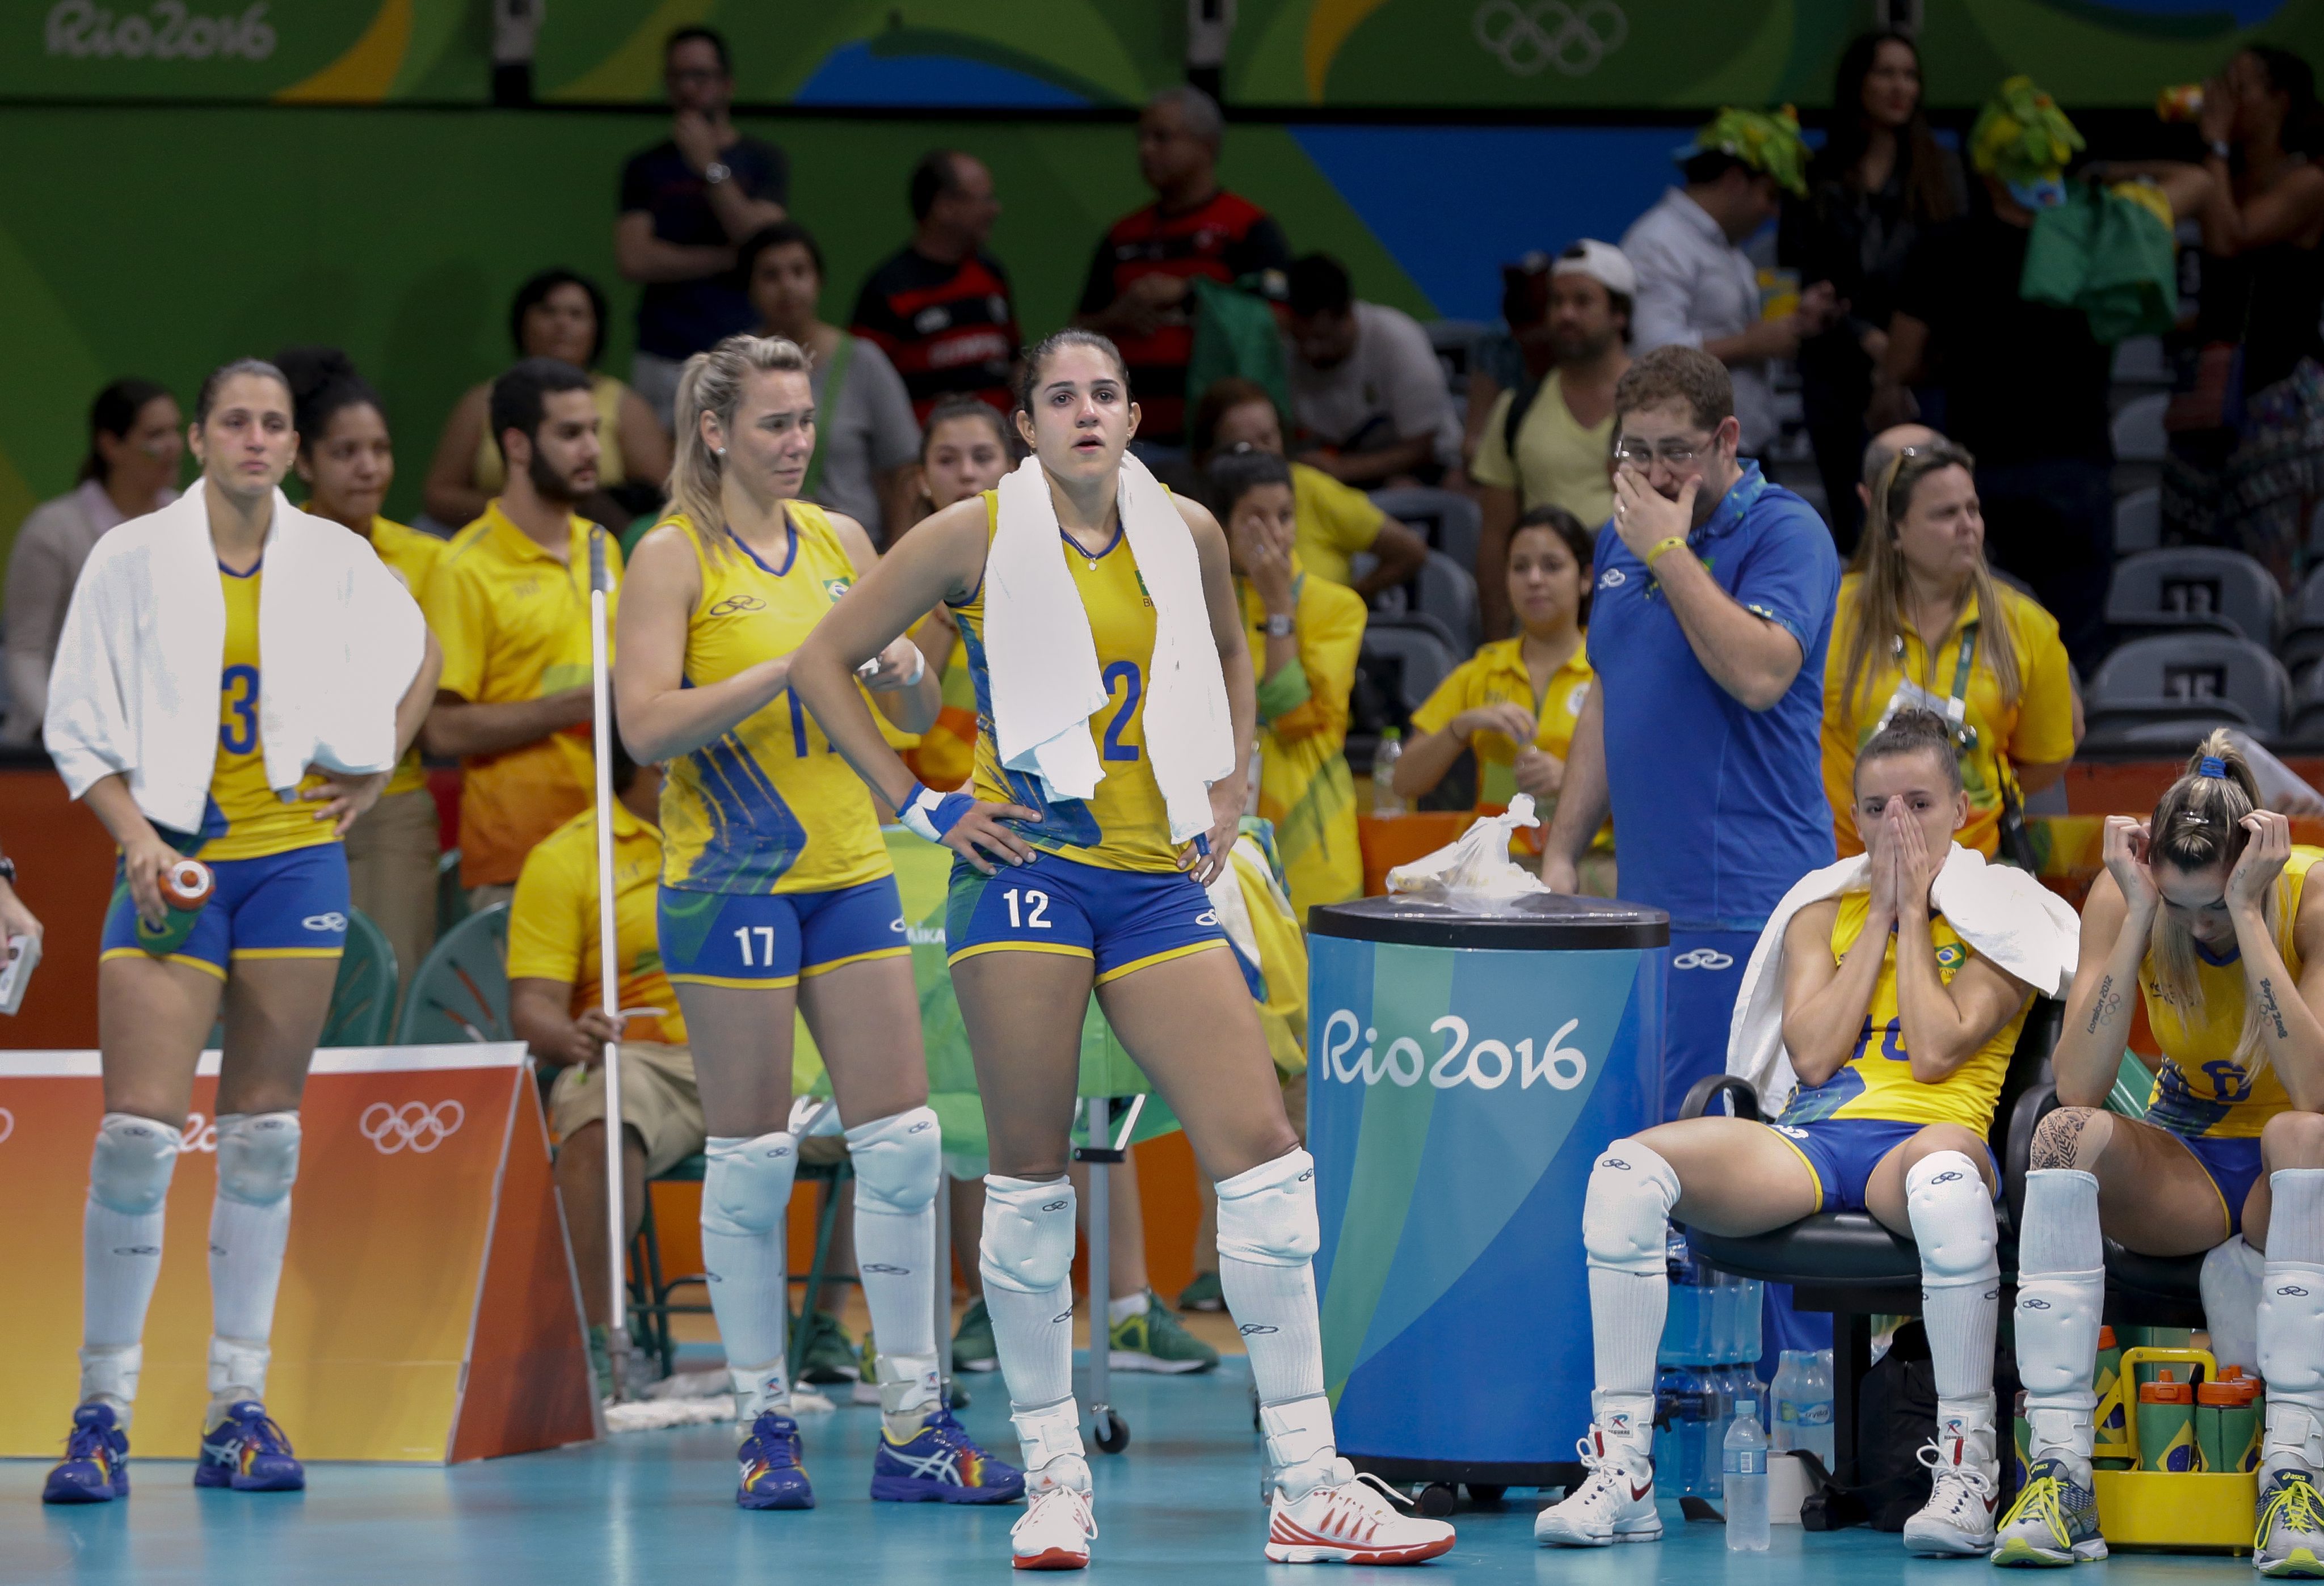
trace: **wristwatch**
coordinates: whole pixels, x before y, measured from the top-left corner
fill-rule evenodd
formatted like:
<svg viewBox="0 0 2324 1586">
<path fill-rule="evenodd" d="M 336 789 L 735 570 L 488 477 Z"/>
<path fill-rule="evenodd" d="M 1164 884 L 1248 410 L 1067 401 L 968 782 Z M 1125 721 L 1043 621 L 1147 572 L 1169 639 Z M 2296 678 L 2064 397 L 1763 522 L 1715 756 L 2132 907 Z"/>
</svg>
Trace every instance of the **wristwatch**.
<svg viewBox="0 0 2324 1586">
<path fill-rule="evenodd" d="M 1264 619 L 1264 635 L 1273 638 L 1291 637 L 1295 631 L 1295 620 L 1290 614 L 1270 614 Z"/>
<path fill-rule="evenodd" d="M 727 181 L 733 174 L 731 168 L 722 161 L 713 161 L 705 168 L 704 178 L 706 184 L 715 186 Z"/>
<path fill-rule="evenodd" d="M 2233 147 L 2227 141 L 2221 139 L 2209 141 L 2209 149 L 2211 155 L 2225 162 L 2232 163 Z"/>
<path fill-rule="evenodd" d="M 17 868 L 15 861 L 10 857 L 0 857 L 0 880 L 5 880 L 13 889 L 17 880 Z"/>
</svg>

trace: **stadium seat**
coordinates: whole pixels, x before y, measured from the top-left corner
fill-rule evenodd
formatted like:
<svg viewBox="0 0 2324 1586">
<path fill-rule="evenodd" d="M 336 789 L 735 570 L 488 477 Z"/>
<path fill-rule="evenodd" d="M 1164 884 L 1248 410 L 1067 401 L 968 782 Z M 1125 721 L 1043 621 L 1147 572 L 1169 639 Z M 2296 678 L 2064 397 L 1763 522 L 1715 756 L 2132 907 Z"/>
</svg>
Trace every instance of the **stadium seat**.
<svg viewBox="0 0 2324 1586">
<path fill-rule="evenodd" d="M 1465 657 L 1477 647 L 1480 623 L 1478 586 L 1472 572 L 1443 551 L 1431 551 L 1417 577 L 1419 614 L 1434 618 L 1453 635 L 1455 654 Z"/>
<path fill-rule="evenodd" d="M 1358 668 L 1385 697 L 1383 702 L 1395 712 L 1394 725 L 1408 721 L 1409 716 L 1464 658 L 1440 623 L 1428 617 L 1379 615 L 1366 627 Z"/>
<path fill-rule="evenodd" d="M 2114 450 L 2118 462 L 2138 464 L 2160 464 L 2166 455 L 2166 442 L 2163 419 L 2169 401 L 2167 393 L 2154 392 L 2134 399 L 2115 415 L 2112 424 Z"/>
<path fill-rule="evenodd" d="M 509 988 L 504 967 L 510 906 L 501 902 L 469 917 L 436 944 L 415 974 L 395 1028 L 394 1045 L 505 1041 L 516 1038 L 509 1015 Z"/>
<path fill-rule="evenodd" d="M 2150 486 L 2133 491 L 2116 501 L 2114 524 L 2115 549 L 2121 557 L 2159 549 L 2161 542 L 2160 488 Z"/>
<path fill-rule="evenodd" d="M 374 1047 L 386 1044 L 395 1017 L 399 966 L 392 945 L 378 927 L 360 909 L 348 908 L 348 928 L 324 1029 L 318 1044 L 322 1047 Z"/>
<path fill-rule="evenodd" d="M 2123 558 L 2116 566 L 2106 610 L 2107 621 L 2130 637 L 2196 629 L 2234 633 L 2263 646 L 2272 644 L 2281 622 L 2282 593 L 2274 579 L 2258 561 L 2240 551 L 2211 547 L 2179 547 L 2146 551 Z"/>
<path fill-rule="evenodd" d="M 1432 549 L 1443 552 L 1472 575 L 1478 564 L 1478 549 L 1481 535 L 1481 510 L 1467 494 L 1426 486 L 1373 491 L 1369 498 L 1388 517 L 1403 522 L 1423 536 Z"/>
<path fill-rule="evenodd" d="M 2276 658 L 2249 641 L 2220 633 L 2190 632 L 2134 641 L 2114 650 L 2089 683 L 2087 699 L 2090 747 L 2102 746 L 2111 732 L 2153 723 L 2207 725 L 2225 724 L 2242 726 L 2264 738 L 2277 733 L 2284 724 L 2292 696 L 2289 678 Z"/>
<path fill-rule="evenodd" d="M 2310 675 L 2324 659 L 2324 567 L 2319 567 L 2305 578 L 2287 616 L 2286 631 L 2275 651 L 2291 676 L 2296 689 L 2304 697 Z"/>
<path fill-rule="evenodd" d="M 1455 401 L 1465 399 L 1473 348 L 1481 337 L 1491 333 L 1495 327 L 1474 320 L 1441 319 L 1427 322 L 1424 327 Z"/>
</svg>

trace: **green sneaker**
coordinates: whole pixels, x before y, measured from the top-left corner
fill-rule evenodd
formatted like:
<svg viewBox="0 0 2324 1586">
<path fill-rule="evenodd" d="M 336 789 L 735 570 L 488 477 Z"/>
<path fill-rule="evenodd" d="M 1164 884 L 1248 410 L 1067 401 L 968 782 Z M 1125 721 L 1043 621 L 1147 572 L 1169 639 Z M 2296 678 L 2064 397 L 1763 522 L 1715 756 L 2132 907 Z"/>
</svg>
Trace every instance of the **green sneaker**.
<svg viewBox="0 0 2324 1586">
<path fill-rule="evenodd" d="M 2324 1578 L 2324 1508 L 2310 1474 L 2295 1467 L 2279 1470 L 2262 1489 L 2253 1565 L 2260 1574 L 2273 1577 Z"/>
<path fill-rule="evenodd" d="M 997 1351 L 991 1324 L 984 1299 L 980 1296 L 974 1299 L 963 1315 L 953 1340 L 953 1363 L 955 1371 L 989 1372 L 997 1369 Z"/>
<path fill-rule="evenodd" d="M 881 1402 L 877 1366 L 879 1358 L 874 1334 L 868 1329 L 860 1352 L 860 1375 L 854 1382 L 851 1393 L 851 1402 L 860 1406 L 878 1406 Z"/>
<path fill-rule="evenodd" d="M 1221 1281 L 1217 1272 L 1197 1273 L 1177 1298 L 1176 1308 L 1182 1311 L 1222 1313 L 1225 1308 Z"/>
<path fill-rule="evenodd" d="M 1110 1364 L 1113 1369 L 1172 1374 L 1197 1373 L 1216 1368 L 1220 1359 L 1217 1351 L 1185 1331 L 1174 1314 L 1149 1289 L 1146 1311 L 1110 1326 Z"/>
<path fill-rule="evenodd" d="M 861 1371 L 857 1348 L 835 1315 L 818 1309 L 803 1319 L 794 1317 L 793 1326 L 806 1326 L 809 1331 L 797 1379 L 812 1385 L 857 1381 Z"/>
<path fill-rule="evenodd" d="M 587 1328 L 587 1351 L 596 1395 L 601 1402 L 610 1402 L 614 1397 L 614 1383 L 610 1354 L 609 1329 L 603 1325 L 593 1325 Z"/>
<path fill-rule="evenodd" d="M 2046 1459 L 2034 1462 L 2025 1486 L 1999 1527 L 1990 1559 L 1995 1567 L 2053 1567 L 2107 1558 L 2107 1546 L 2100 1533 L 2094 1491 L 2077 1483 L 2063 1461 Z"/>
</svg>

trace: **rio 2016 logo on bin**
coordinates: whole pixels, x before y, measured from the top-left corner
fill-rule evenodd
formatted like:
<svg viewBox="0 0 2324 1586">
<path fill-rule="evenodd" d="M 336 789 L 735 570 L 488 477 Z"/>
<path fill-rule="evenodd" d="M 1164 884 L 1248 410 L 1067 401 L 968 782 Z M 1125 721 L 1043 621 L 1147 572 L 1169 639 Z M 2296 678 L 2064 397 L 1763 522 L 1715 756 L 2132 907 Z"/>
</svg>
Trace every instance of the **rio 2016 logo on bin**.
<svg viewBox="0 0 2324 1586">
<path fill-rule="evenodd" d="M 1497 1090 L 1515 1077 L 1522 1090 L 1542 1082 L 1559 1091 L 1578 1088 L 1589 1072 L 1588 1055 L 1563 1044 L 1578 1028 L 1579 1019 L 1567 1019 L 1543 1043 L 1537 1055 L 1532 1037 L 1509 1043 L 1489 1037 L 1471 1043 L 1469 1021 L 1451 1014 L 1430 1025 L 1430 1033 L 1447 1037 L 1444 1048 L 1432 1064 L 1419 1042 L 1410 1036 L 1397 1037 L 1382 1051 L 1377 1050 L 1378 1030 L 1363 1027 L 1357 1016 L 1345 1008 L 1335 1010 L 1324 1022 L 1321 1068 L 1325 1080 L 1376 1085 L 1383 1079 L 1407 1089 L 1425 1078 L 1436 1089 L 1451 1089 L 1465 1084 L 1485 1091 Z"/>
</svg>

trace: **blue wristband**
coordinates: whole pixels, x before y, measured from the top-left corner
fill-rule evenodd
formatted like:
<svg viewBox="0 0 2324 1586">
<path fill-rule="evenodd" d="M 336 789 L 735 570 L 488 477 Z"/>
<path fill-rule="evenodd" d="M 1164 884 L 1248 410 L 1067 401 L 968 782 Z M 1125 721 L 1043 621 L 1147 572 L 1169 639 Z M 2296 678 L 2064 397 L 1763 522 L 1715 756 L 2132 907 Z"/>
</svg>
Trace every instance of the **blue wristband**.
<svg viewBox="0 0 2324 1586">
<path fill-rule="evenodd" d="M 899 818 L 905 826 L 928 842 L 940 844 L 947 833 L 970 811 L 975 801 L 970 795 L 957 791 L 940 795 L 923 785 L 917 785 L 914 793 L 899 811 Z"/>
</svg>

